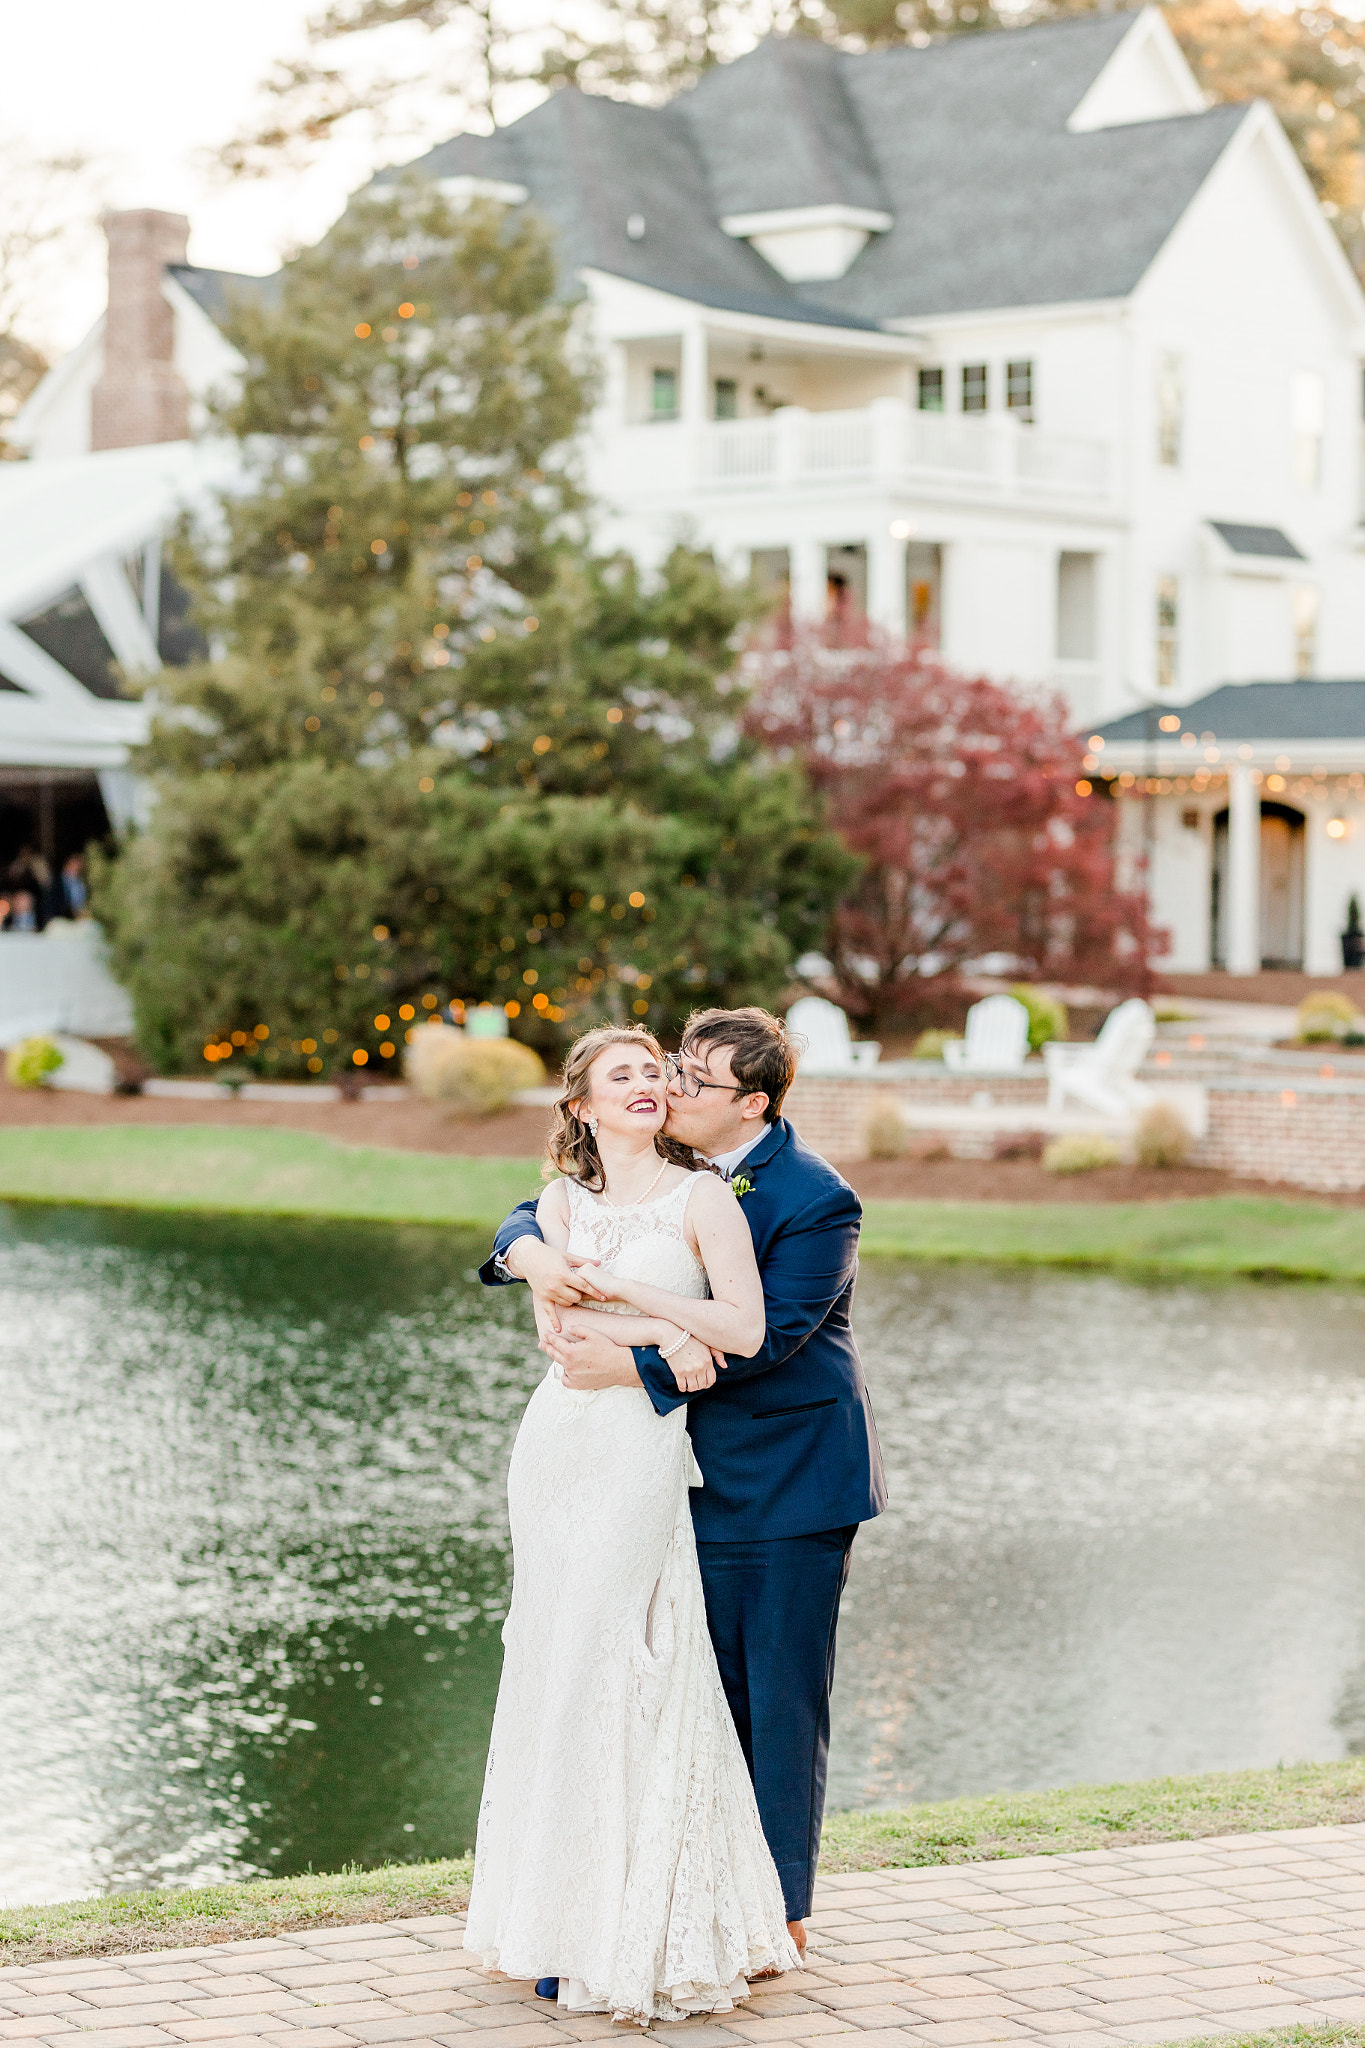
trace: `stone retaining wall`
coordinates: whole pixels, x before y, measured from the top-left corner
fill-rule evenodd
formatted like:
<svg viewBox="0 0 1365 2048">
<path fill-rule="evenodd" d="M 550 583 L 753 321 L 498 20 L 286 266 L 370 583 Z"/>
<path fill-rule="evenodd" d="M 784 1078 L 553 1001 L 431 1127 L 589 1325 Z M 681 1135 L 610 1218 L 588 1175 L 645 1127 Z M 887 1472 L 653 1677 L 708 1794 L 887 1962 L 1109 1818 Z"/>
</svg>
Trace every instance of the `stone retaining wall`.
<svg viewBox="0 0 1365 2048">
<path fill-rule="evenodd" d="M 1365 1079 L 1340 1081 L 1304 1076 L 1301 1070 L 1281 1076 L 1223 1078 L 1201 1077 L 1207 1090 L 1208 1130 L 1192 1154 L 1192 1163 L 1241 1176 L 1326 1192 L 1365 1190 Z M 797 1078 L 784 1109 L 807 1142 L 836 1162 L 867 1158 L 869 1126 L 878 1115 L 895 1114 L 901 1107 L 981 1109 L 989 1104 L 1015 1111 L 1001 1144 L 1019 1142 L 1017 1109 L 1036 1103 L 1041 1115 L 1048 1091 L 1041 1068 L 1018 1076 L 953 1075 L 927 1065 L 923 1076 L 905 1072 L 905 1063 L 857 1076 Z M 1158 1087 L 1170 1070 L 1149 1070 L 1145 1077 Z M 980 1157 L 978 1142 L 965 1148 Z"/>
</svg>

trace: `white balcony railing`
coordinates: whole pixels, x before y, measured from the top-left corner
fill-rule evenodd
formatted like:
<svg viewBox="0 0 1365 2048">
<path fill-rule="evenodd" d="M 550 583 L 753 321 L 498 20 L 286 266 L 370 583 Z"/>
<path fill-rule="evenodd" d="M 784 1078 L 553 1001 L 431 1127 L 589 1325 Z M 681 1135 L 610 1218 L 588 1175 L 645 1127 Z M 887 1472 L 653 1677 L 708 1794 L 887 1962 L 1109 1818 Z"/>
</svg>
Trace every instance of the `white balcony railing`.
<svg viewBox="0 0 1365 2048">
<path fill-rule="evenodd" d="M 1048 433 L 1001 415 L 979 417 L 921 412 L 896 399 L 882 399 L 861 410 L 815 413 L 791 407 L 764 419 L 711 424 L 695 440 L 696 484 L 706 490 L 779 489 L 827 479 L 939 482 L 957 484 L 992 497 L 1105 499 L 1111 492 L 1111 451 L 1106 443 Z"/>
</svg>

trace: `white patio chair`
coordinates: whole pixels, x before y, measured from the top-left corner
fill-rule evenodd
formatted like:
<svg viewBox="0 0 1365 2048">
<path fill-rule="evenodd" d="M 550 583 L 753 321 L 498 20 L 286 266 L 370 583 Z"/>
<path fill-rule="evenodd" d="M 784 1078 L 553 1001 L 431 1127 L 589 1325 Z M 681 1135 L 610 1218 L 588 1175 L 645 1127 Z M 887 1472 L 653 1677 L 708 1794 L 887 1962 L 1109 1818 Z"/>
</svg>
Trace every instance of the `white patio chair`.
<svg viewBox="0 0 1365 2048">
<path fill-rule="evenodd" d="M 956 1071 L 1007 1071 L 1022 1068 L 1028 1049 L 1029 1015 L 1024 1006 L 1008 994 L 995 994 L 974 1005 L 968 1012 L 965 1039 L 944 1042 L 943 1055 L 945 1063 Z"/>
<path fill-rule="evenodd" d="M 851 1040 L 847 1015 L 839 1006 L 822 998 L 805 996 L 793 1004 L 786 1016 L 787 1029 L 805 1039 L 806 1045 L 799 1064 L 804 1073 L 828 1075 L 862 1071 L 876 1065 L 880 1055 L 880 1044 L 869 1041 L 855 1043 Z"/>
<path fill-rule="evenodd" d="M 1139 1111 L 1151 1100 L 1151 1091 L 1135 1078 L 1155 1036 L 1155 1019 L 1150 1007 L 1144 1000 L 1135 997 L 1117 1006 L 1108 1016 L 1097 1039 L 1091 1044 L 1049 1043 L 1042 1047 L 1049 1080 L 1048 1111 L 1060 1112 L 1069 1097 L 1107 1117 L 1124 1117 Z"/>
</svg>

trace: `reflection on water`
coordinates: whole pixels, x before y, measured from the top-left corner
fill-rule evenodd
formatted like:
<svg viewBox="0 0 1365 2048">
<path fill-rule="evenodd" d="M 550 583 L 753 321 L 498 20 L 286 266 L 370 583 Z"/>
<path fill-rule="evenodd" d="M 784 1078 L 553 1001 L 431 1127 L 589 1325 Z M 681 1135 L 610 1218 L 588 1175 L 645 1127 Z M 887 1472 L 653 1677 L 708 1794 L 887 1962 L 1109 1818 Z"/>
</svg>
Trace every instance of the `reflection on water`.
<svg viewBox="0 0 1365 2048">
<path fill-rule="evenodd" d="M 865 1267 L 857 1314 L 889 1469 L 891 1511 L 859 1536 L 842 1640 L 831 1800 L 845 1806 L 1335 1756 L 1365 1747 L 1365 1295 L 1351 1289 L 1248 1283 L 1202 1285 L 1002 1270 L 879 1265 Z"/>
<path fill-rule="evenodd" d="M 471 1275 L 482 1244 L 446 1230 L 154 1217 L 16 1207 L 0 1210 L 0 1899 L 461 1852 L 472 1838 L 507 1590 L 503 1478 L 517 1419 L 540 1369 L 522 1290 L 483 1291 Z M 1365 1378 L 1360 1341 L 1364 1296 L 1325 1288 L 1145 1284 L 1100 1277 L 871 1264 L 861 1280 L 857 1314 L 891 1473 L 892 1511 L 859 1537 L 841 1639 L 831 1799 L 845 1805 L 1343 1753 L 1365 1745 Z"/>
</svg>

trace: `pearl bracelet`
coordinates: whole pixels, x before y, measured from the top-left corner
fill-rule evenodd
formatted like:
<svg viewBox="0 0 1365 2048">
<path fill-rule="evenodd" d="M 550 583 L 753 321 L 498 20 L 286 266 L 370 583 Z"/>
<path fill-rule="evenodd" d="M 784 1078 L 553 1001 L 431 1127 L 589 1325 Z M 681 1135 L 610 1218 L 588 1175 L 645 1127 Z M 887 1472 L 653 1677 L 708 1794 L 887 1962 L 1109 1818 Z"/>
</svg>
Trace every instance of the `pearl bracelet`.
<svg viewBox="0 0 1365 2048">
<path fill-rule="evenodd" d="M 661 1349 L 659 1354 L 662 1361 L 667 1361 L 689 1341 L 691 1333 L 685 1330 L 681 1336 L 667 1349 Z"/>
</svg>

